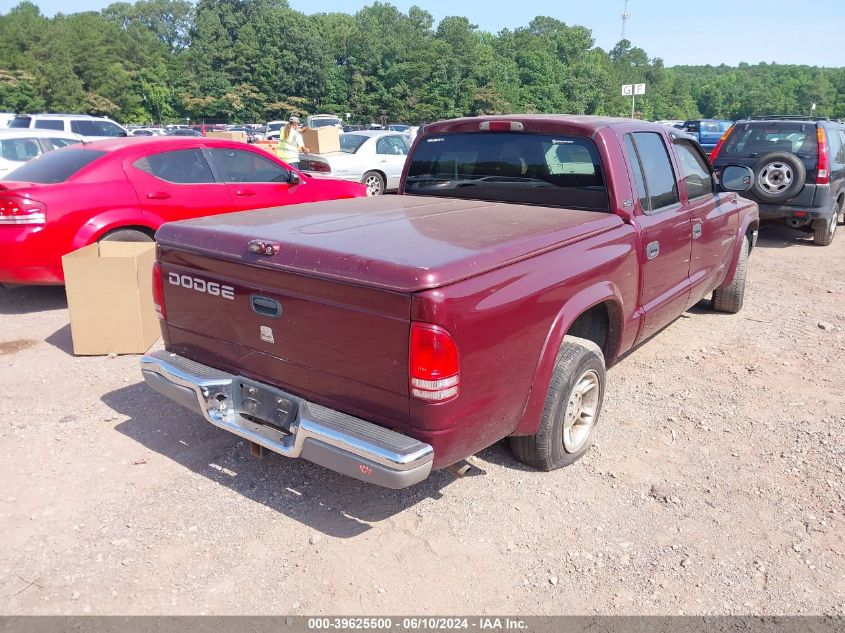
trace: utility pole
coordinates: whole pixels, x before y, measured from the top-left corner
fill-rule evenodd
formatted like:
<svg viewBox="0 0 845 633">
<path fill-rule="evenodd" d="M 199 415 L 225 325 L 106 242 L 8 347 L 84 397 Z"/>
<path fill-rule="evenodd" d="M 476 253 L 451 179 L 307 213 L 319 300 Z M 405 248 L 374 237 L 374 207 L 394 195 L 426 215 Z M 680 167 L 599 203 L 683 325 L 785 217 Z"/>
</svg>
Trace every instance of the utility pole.
<svg viewBox="0 0 845 633">
<path fill-rule="evenodd" d="M 624 0 L 624 7 L 623 12 L 621 17 L 622 19 L 622 25 L 620 41 L 625 39 L 625 32 L 627 20 L 630 18 L 630 14 L 628 11 L 628 4 L 629 0 Z"/>
</svg>

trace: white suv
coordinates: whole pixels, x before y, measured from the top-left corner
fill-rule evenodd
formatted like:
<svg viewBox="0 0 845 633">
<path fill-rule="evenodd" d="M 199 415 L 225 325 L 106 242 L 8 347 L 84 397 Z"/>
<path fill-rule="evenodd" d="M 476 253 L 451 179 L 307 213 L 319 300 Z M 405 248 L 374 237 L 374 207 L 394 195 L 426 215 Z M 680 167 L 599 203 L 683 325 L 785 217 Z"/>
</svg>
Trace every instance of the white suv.
<svg viewBox="0 0 845 633">
<path fill-rule="evenodd" d="M 74 114 L 23 114 L 15 117 L 9 124 L 9 128 L 30 128 L 62 131 L 79 135 L 87 141 L 93 141 L 117 137 L 126 137 L 128 134 L 127 130 L 108 118 Z"/>
</svg>

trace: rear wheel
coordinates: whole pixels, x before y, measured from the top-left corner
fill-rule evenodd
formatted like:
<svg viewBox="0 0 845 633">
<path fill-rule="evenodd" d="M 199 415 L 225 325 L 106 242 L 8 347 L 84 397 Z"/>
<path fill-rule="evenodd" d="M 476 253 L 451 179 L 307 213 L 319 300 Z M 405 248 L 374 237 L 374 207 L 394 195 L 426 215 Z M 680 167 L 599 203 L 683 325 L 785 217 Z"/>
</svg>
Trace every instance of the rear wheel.
<svg viewBox="0 0 845 633">
<path fill-rule="evenodd" d="M 362 179 L 362 183 L 366 186 L 366 192 L 367 196 L 375 196 L 382 195 L 385 190 L 385 180 L 379 172 L 374 171 L 370 171 L 365 173 Z"/>
<path fill-rule="evenodd" d="M 821 246 L 827 246 L 832 243 L 838 226 L 840 209 L 839 208 L 839 203 L 837 203 L 830 218 L 827 219 L 817 220 L 813 223 L 814 239 L 815 244 Z"/>
<path fill-rule="evenodd" d="M 539 429 L 535 435 L 510 438 L 511 448 L 518 460 L 537 469 L 549 471 L 572 464 L 585 454 L 592 443 L 602 403 L 606 377 L 604 357 L 599 347 L 591 341 L 577 337 L 566 336 L 557 357 Z"/>
<path fill-rule="evenodd" d="M 720 312 L 733 313 L 737 313 L 743 306 L 746 283 L 749 252 L 749 241 L 747 237 L 743 237 L 740 254 L 733 280 L 730 285 L 713 290 L 711 304 L 713 309 Z"/>
<path fill-rule="evenodd" d="M 118 229 L 108 233 L 98 241 L 138 242 L 151 242 L 155 240 L 150 235 L 142 231 L 134 229 Z"/>
</svg>

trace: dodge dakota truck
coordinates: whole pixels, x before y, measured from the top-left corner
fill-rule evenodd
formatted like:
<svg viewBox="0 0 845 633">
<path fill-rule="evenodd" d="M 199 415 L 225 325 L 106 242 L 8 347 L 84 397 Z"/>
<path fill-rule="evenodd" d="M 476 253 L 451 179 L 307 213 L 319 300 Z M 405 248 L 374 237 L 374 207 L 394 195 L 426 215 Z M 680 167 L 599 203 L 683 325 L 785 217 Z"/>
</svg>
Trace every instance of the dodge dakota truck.
<svg viewBox="0 0 845 633">
<path fill-rule="evenodd" d="M 520 461 L 544 471 L 571 464 L 588 450 L 598 421 L 609 367 L 640 342 L 657 333 L 689 307 L 709 296 L 714 310 L 736 313 L 742 306 L 750 251 L 757 241 L 758 205 L 736 195 L 752 185 L 748 167 L 725 166 L 718 181 L 698 143 L 659 125 L 630 120 L 554 115 L 463 118 L 429 125 L 414 142 L 398 195 L 315 203 L 165 223 L 156 234 L 158 258 L 154 268 L 154 299 L 160 317 L 165 350 L 142 357 L 142 374 L 149 386 L 258 447 L 306 460 L 373 484 L 400 489 L 424 480 L 432 470 L 452 465 L 506 437 Z"/>
</svg>

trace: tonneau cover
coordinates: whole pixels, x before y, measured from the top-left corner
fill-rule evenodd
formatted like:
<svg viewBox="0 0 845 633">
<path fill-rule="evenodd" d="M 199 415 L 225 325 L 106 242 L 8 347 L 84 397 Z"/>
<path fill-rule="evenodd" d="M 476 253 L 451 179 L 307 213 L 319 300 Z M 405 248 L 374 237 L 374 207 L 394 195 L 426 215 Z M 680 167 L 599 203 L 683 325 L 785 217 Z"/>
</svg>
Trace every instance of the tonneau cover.
<svg viewBox="0 0 845 633">
<path fill-rule="evenodd" d="M 220 215 L 164 224 L 155 237 L 161 245 L 197 252 L 209 256 L 406 293 L 447 285 L 622 224 L 622 220 L 615 214 L 558 208 L 435 197 L 385 196 L 311 203 Z M 247 246 L 251 239 L 279 243 L 281 251 L 272 257 L 248 253 Z"/>
</svg>

